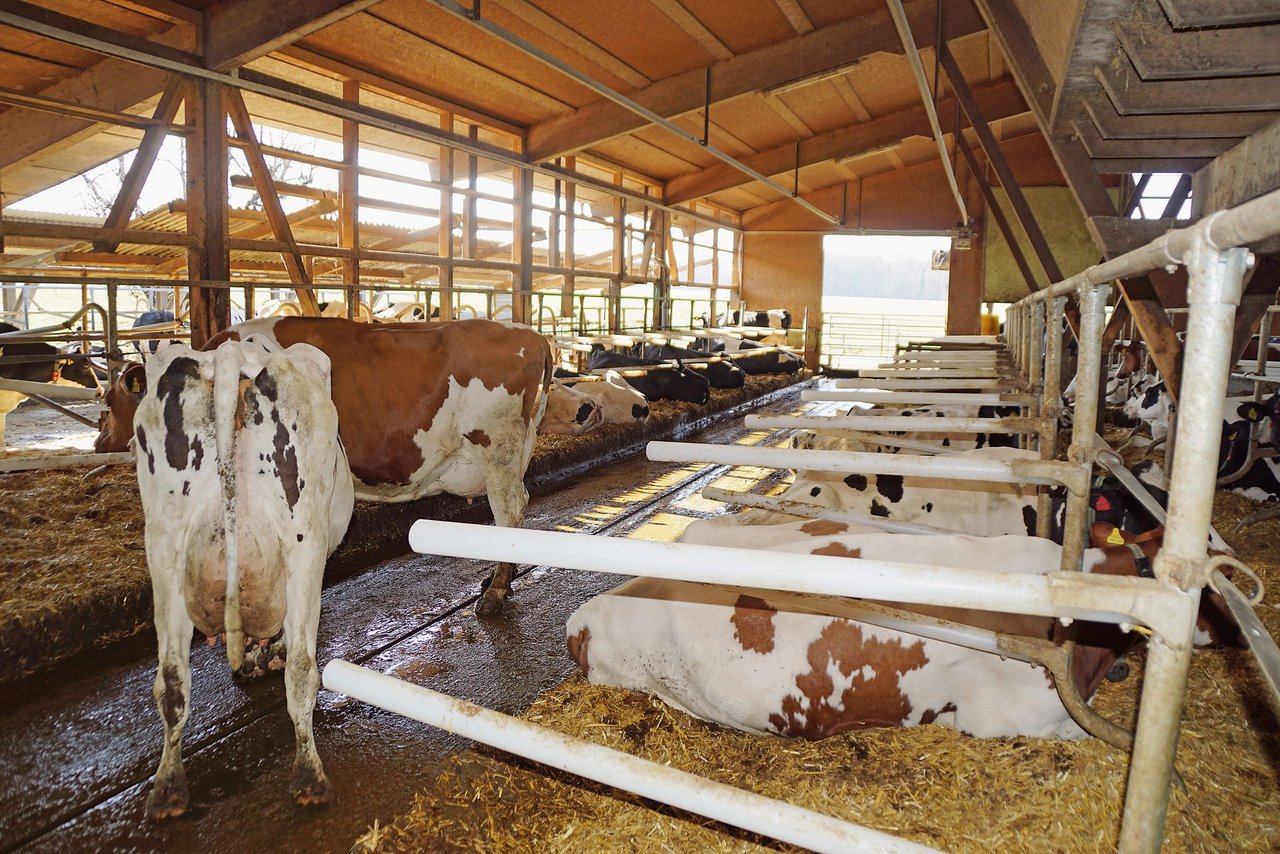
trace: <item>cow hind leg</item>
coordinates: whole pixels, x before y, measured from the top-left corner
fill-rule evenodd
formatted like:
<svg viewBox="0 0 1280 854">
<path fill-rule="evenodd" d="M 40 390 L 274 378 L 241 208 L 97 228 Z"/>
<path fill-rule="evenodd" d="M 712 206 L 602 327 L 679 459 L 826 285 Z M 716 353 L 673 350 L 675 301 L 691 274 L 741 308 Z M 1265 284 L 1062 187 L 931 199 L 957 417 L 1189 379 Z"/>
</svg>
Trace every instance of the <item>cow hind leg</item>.
<svg viewBox="0 0 1280 854">
<path fill-rule="evenodd" d="M 153 694 L 163 723 L 164 735 L 162 754 L 152 790 L 147 801 L 147 816 L 153 820 L 160 820 L 185 813 L 188 802 L 188 789 L 181 755 L 183 730 L 189 714 L 191 676 L 189 656 L 193 625 L 179 591 L 156 591 L 156 626 L 159 652 L 157 673 L 153 687 Z"/>
<path fill-rule="evenodd" d="M 481 458 L 488 500 L 497 525 L 505 527 L 521 527 L 529 495 L 523 484 L 524 464 L 517 469 L 513 465 L 513 461 L 523 459 L 527 464 L 528 454 L 522 454 L 519 445 L 522 436 L 514 436 L 511 442 L 494 442 L 490 447 L 482 449 Z M 482 593 L 476 607 L 477 613 L 484 615 L 497 613 L 510 592 L 515 570 L 514 563 L 495 563 L 488 578 L 482 584 Z"/>
<path fill-rule="evenodd" d="M 320 680 L 316 657 L 316 641 L 319 617 L 321 580 L 324 562 L 321 556 L 314 572 L 294 573 L 289 582 L 284 636 L 289 652 L 284 666 L 287 708 L 295 730 L 295 760 L 289 794 L 301 805 L 316 805 L 328 803 L 331 796 L 330 786 L 314 743 L 312 720 Z"/>
</svg>

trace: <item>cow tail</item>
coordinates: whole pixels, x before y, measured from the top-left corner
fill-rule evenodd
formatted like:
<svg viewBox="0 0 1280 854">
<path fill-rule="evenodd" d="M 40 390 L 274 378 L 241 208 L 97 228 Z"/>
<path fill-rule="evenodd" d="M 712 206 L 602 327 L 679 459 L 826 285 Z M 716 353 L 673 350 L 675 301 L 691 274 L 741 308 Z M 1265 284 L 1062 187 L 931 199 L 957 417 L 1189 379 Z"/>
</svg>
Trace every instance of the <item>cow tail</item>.
<svg viewBox="0 0 1280 854">
<path fill-rule="evenodd" d="M 226 583 L 224 613 L 225 638 L 229 663 L 234 671 L 239 671 L 244 657 L 244 638 L 240 610 L 236 466 L 236 452 L 237 424 L 240 419 L 240 352 L 233 348 L 224 348 L 215 353 L 214 408 L 215 437 L 220 481 L 226 561 Z"/>
<path fill-rule="evenodd" d="M 535 429 L 540 423 L 546 408 L 548 397 L 554 378 L 554 350 L 544 338 L 544 375 L 542 384 L 541 397 L 535 416 L 533 425 Z"/>
</svg>

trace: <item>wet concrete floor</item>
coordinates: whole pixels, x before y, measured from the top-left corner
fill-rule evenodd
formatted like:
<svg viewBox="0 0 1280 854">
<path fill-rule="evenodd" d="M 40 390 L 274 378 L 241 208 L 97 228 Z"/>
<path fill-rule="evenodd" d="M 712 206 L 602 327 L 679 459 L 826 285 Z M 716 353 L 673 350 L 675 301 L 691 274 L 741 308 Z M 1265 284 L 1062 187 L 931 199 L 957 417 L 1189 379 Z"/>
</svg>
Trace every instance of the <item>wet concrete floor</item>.
<svg viewBox="0 0 1280 854">
<path fill-rule="evenodd" d="M 335 795 L 329 807 L 297 808 L 286 795 L 295 744 L 279 676 L 244 682 L 231 677 L 223 647 L 192 646 L 193 692 L 183 751 L 192 801 L 186 816 L 155 826 L 143 816 L 161 746 L 161 723 L 150 693 L 156 667 L 154 634 L 149 632 L 9 689 L 0 713 L 0 851 L 345 851 L 376 819 L 385 823 L 407 810 L 442 762 L 469 742 L 321 688 L 313 732 Z M 563 644 L 565 619 L 580 603 L 624 580 L 613 575 L 532 567 L 519 579 L 502 615 L 478 619 L 471 610 L 487 566 L 477 562 L 408 554 L 338 581 L 324 590 L 318 656 L 321 665 L 338 657 L 510 713 L 516 713 L 574 671 Z M 674 537 L 667 508 L 680 501 L 684 517 L 722 512 L 721 506 L 697 498 L 698 490 L 725 474 L 726 467 L 653 463 L 638 455 L 581 477 L 553 493 L 531 499 L 525 526 L 619 536 Z M 768 433 L 748 434 L 737 416 L 690 438 L 704 442 L 769 441 Z M 782 414 L 798 406 L 798 388 L 765 407 Z"/>
</svg>

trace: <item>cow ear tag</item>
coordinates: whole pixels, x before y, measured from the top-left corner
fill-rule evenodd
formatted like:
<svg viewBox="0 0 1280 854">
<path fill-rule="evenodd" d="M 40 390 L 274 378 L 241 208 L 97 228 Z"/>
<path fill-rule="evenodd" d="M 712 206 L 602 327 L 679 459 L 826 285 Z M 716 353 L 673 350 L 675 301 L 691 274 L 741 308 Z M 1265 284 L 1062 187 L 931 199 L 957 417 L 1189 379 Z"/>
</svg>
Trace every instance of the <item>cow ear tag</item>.
<svg viewBox="0 0 1280 854">
<path fill-rule="evenodd" d="M 1118 527 L 1113 527 L 1110 534 L 1106 538 L 1106 543 L 1113 545 L 1124 545 L 1124 540 Z"/>
<path fill-rule="evenodd" d="M 135 375 L 131 380 L 129 386 L 130 391 L 135 394 L 141 394 L 143 390 L 141 382 Z"/>
<path fill-rule="evenodd" d="M 1239 409 L 1239 414 L 1248 421 L 1256 423 L 1261 421 L 1263 416 L 1261 408 L 1254 404 L 1246 404 Z"/>
</svg>

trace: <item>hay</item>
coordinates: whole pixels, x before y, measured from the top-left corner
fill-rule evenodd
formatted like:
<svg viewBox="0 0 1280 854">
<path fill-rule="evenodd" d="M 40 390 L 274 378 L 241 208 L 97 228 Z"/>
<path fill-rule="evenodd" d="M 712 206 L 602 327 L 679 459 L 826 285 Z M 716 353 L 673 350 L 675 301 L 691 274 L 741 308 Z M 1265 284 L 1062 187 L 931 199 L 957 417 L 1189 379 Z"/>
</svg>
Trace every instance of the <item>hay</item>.
<svg viewBox="0 0 1280 854">
<path fill-rule="evenodd" d="M 575 676 L 534 703 L 522 717 L 552 729 L 934 846 L 957 851 L 1090 851 L 1116 848 L 1129 758 L 1099 741 L 1067 742 L 1031 738 L 973 739 L 939 726 L 861 731 L 815 743 L 746 735 L 694 719 L 640 693 L 591 685 Z M 353 850 L 387 852 L 446 850 L 497 852 L 625 850 L 739 852 L 790 848 L 482 748 L 473 748 L 451 759 L 444 771 L 417 795 L 411 811 L 357 839 Z M 1280 849 L 1280 715 L 1249 652 L 1244 650 L 1197 651 L 1193 659 L 1177 765 L 1189 792 L 1173 791 L 1166 831 L 1166 851 L 1274 851 Z M 1272 521 L 1231 540 L 1242 558 L 1271 585 L 1260 615 L 1272 635 L 1280 637 L 1280 521 Z M 1123 684 L 1104 683 L 1093 705 L 1115 722 L 1133 725 L 1143 669 L 1141 652 L 1130 659 L 1134 671 Z M 1221 493 L 1216 500 L 1214 522 L 1224 531 L 1257 506 L 1240 496 Z"/>
</svg>

